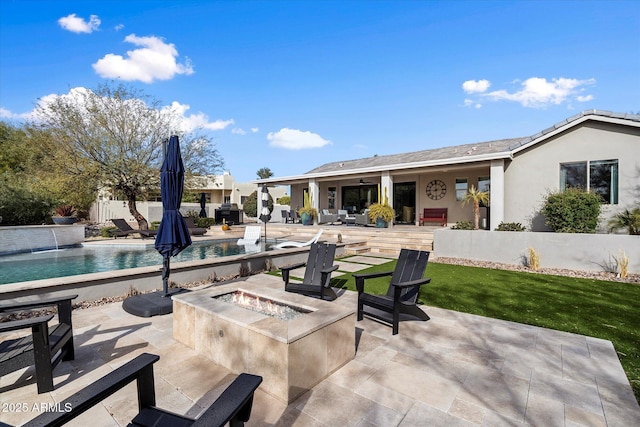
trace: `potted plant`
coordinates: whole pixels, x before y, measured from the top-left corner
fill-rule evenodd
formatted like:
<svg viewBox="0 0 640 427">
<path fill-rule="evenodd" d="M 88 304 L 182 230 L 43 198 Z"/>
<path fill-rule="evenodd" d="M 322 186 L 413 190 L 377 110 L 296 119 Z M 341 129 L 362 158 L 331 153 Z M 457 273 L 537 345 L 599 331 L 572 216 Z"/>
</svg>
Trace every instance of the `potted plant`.
<svg viewBox="0 0 640 427">
<path fill-rule="evenodd" d="M 369 206 L 369 210 L 368 214 L 370 219 L 376 223 L 376 227 L 381 228 L 386 228 L 389 222 L 395 218 L 395 212 L 393 208 L 389 205 L 388 200 L 387 194 L 387 190 L 385 187 L 385 191 L 384 200 L 381 202 L 375 203 Z M 378 186 L 378 200 L 380 200 L 380 190 Z"/>
<path fill-rule="evenodd" d="M 307 192 L 304 195 L 304 200 L 303 207 L 299 209 L 298 213 L 299 213 L 301 219 L 302 225 L 310 225 L 314 223 L 314 219 L 317 215 L 317 210 L 313 206 L 311 193 Z"/>
<path fill-rule="evenodd" d="M 62 225 L 70 225 L 75 223 L 78 219 L 74 216 L 75 210 L 72 205 L 64 204 L 59 206 L 55 209 L 56 215 L 52 216 L 52 220 L 55 224 Z"/>
</svg>

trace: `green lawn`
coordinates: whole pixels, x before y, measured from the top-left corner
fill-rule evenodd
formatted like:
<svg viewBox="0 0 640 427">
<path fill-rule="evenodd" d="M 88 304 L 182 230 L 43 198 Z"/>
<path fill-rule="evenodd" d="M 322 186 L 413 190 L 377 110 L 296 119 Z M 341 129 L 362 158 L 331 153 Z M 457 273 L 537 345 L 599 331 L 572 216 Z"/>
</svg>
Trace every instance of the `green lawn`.
<svg viewBox="0 0 640 427">
<path fill-rule="evenodd" d="M 590 336 L 609 340 L 613 343 L 636 396 L 640 402 L 640 285 L 632 284 L 482 268 L 452 265 L 429 262 L 425 276 L 432 279 L 431 283 L 423 287 L 418 301 L 427 305 Z M 367 280 L 368 292 L 385 293 L 388 285 L 388 279 Z M 350 273 L 331 279 L 335 286 L 342 286 L 355 291 L 355 282 Z M 363 272 L 392 270 L 394 266 L 393 262 L 369 268 Z"/>
</svg>

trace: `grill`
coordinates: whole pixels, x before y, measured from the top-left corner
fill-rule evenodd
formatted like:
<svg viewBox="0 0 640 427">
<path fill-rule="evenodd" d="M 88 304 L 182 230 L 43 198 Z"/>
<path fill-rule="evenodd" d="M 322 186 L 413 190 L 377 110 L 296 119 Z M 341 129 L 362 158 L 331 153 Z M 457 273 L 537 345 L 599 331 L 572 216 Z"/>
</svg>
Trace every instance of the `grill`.
<svg viewBox="0 0 640 427">
<path fill-rule="evenodd" d="M 226 223 L 231 225 L 243 223 L 243 211 L 239 209 L 237 203 L 224 203 L 217 209 L 215 209 L 214 216 L 216 223 Z"/>
</svg>

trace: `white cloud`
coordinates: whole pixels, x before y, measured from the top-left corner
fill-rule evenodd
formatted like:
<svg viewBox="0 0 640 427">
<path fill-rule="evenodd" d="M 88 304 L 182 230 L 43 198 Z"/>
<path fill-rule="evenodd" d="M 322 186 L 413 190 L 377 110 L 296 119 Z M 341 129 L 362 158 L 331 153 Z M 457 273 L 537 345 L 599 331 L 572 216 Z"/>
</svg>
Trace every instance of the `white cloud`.
<svg viewBox="0 0 640 427">
<path fill-rule="evenodd" d="M 296 129 L 283 128 L 276 132 L 272 132 L 268 133 L 267 138 L 270 142 L 271 146 L 294 150 L 313 148 L 319 148 L 332 143 L 331 141 L 323 139 L 320 135 L 307 131 L 296 130 Z"/>
<path fill-rule="evenodd" d="M 464 101 L 464 105 L 467 107 L 473 107 L 477 109 L 481 108 L 482 106 L 482 104 L 474 101 L 470 99 L 465 99 Z"/>
<path fill-rule="evenodd" d="M 119 79 L 127 81 L 141 81 L 145 83 L 151 83 L 156 80 L 169 80 L 177 74 L 192 75 L 194 71 L 189 59 L 187 58 L 184 64 L 176 63 L 178 52 L 174 44 L 166 43 L 160 38 L 154 36 L 144 37 L 137 37 L 134 33 L 125 37 L 124 41 L 133 44 L 139 48 L 127 51 L 127 57 L 110 53 L 92 65 L 97 74 L 104 78 Z"/>
<path fill-rule="evenodd" d="M 259 130 L 260 129 L 256 127 L 252 127 L 254 128 L 251 128 L 251 132 L 253 133 L 257 133 Z"/>
<path fill-rule="evenodd" d="M 235 123 L 233 119 L 225 120 L 219 119 L 211 122 L 206 114 L 200 112 L 196 114 L 191 114 L 187 115 L 188 110 L 191 108 L 189 104 L 181 104 L 175 101 L 169 106 L 163 107 L 163 110 L 170 111 L 177 115 L 179 118 L 179 126 L 181 131 L 190 132 L 197 129 L 205 129 L 215 131 L 222 130 Z"/>
<path fill-rule="evenodd" d="M 22 115 L 15 113 L 11 112 L 11 111 L 4 108 L 0 107 L 0 118 L 7 119 L 18 119 L 22 117 Z"/>
<path fill-rule="evenodd" d="M 491 85 L 490 81 L 482 79 L 484 80 L 477 80 L 479 81 L 471 80 L 466 81 L 461 85 L 464 91 L 469 94 L 486 92 L 486 91 Z"/>
<path fill-rule="evenodd" d="M 69 16 L 63 17 L 58 20 L 58 24 L 64 29 L 71 32 L 78 33 L 91 33 L 94 31 L 98 30 L 101 23 L 101 21 L 97 15 L 91 15 L 88 22 L 82 18 L 75 15 L 77 14 L 70 14 Z"/>
<path fill-rule="evenodd" d="M 231 132 L 234 134 L 245 135 L 247 132 L 241 128 L 233 128 Z"/>
<path fill-rule="evenodd" d="M 116 31 L 119 31 L 125 27 L 124 24 L 119 24 L 114 27 L 115 32 Z"/>
<path fill-rule="evenodd" d="M 510 92 L 503 89 L 484 94 L 483 95 L 492 100 L 497 101 L 504 100 L 517 102 L 525 107 L 542 108 L 550 104 L 557 105 L 574 100 L 589 100 L 592 95 L 576 95 L 583 90 L 582 87 L 595 84 L 595 79 L 580 80 L 576 79 L 560 78 L 555 78 L 548 82 L 545 78 L 533 77 L 522 82 L 520 91 Z"/>
<path fill-rule="evenodd" d="M 576 101 L 581 102 L 587 102 L 592 100 L 595 98 L 591 95 L 586 95 L 588 96 L 578 96 L 576 97 Z"/>
</svg>

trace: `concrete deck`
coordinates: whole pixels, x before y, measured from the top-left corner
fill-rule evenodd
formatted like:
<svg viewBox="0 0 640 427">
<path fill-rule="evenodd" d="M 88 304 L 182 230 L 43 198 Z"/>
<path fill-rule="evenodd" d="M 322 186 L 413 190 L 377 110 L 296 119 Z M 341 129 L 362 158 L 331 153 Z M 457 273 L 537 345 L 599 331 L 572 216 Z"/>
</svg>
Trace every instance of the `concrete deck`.
<svg viewBox="0 0 640 427">
<path fill-rule="evenodd" d="M 402 322 L 399 335 L 392 336 L 390 327 L 368 319 L 356 323 L 356 357 L 288 406 L 258 389 L 249 426 L 526 426 L 632 426 L 640 423 L 640 409 L 610 341 L 424 306 L 431 319 L 427 322 Z M 157 405 L 173 411 L 195 416 L 218 396 L 236 375 L 173 339 L 173 315 L 139 319 L 123 311 L 120 302 L 73 312 L 76 352 L 76 361 L 62 362 L 54 371 L 55 391 L 37 395 L 33 366 L 0 378 L 1 422 L 19 425 L 35 417 L 41 404 L 54 404 L 142 352 L 159 354 L 161 358 L 155 365 Z M 123 426 L 137 413 L 136 387 L 131 384 L 69 424 L 75 426 Z M 281 278 L 258 274 L 245 280 L 266 286 L 282 287 Z M 355 294 L 346 291 L 334 304 L 355 305 Z M 369 257 L 359 256 L 357 261 L 367 263 Z"/>
</svg>

